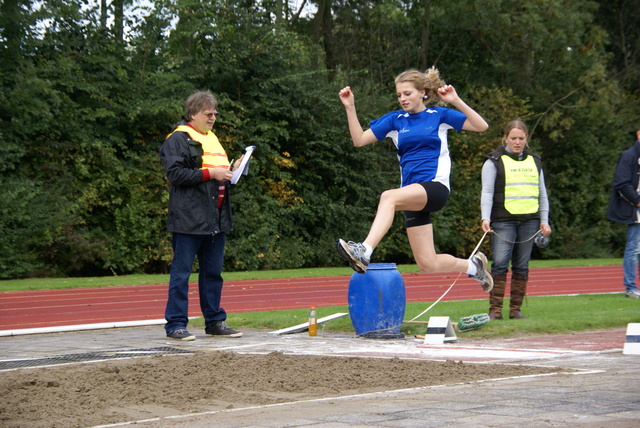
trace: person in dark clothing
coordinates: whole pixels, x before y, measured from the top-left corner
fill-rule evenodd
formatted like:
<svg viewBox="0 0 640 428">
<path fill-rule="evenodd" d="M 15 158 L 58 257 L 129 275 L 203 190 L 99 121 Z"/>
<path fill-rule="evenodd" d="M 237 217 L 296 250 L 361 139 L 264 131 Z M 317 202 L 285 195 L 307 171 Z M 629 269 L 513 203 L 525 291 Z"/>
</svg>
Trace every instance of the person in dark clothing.
<svg viewBox="0 0 640 428">
<path fill-rule="evenodd" d="M 509 318 L 516 319 L 527 318 L 520 311 L 526 292 L 529 271 L 528 264 L 530 259 L 535 236 L 541 233 L 545 238 L 551 234 L 549 223 L 549 205 L 540 156 L 527 151 L 529 134 L 525 123 L 519 120 L 515 120 L 506 125 L 503 136 L 503 144 L 495 151 L 489 154 L 482 170 L 482 189 L 481 200 L 482 228 L 484 232 L 493 232 L 491 240 L 493 257 L 491 272 L 494 282 L 494 287 L 490 295 L 489 319 L 502 319 L 502 308 L 508 270 L 511 262 L 511 281 Z"/>
<path fill-rule="evenodd" d="M 636 142 L 620 156 L 615 172 L 613 185 L 607 212 L 607 219 L 627 225 L 627 236 L 623 262 L 623 282 L 627 298 L 640 298 L 640 292 L 635 281 L 638 271 L 638 264 L 640 260 L 640 191 L 639 187 L 640 161 L 640 129 L 636 133 Z"/>
<path fill-rule="evenodd" d="M 185 121 L 179 122 L 163 143 L 159 151 L 165 174 L 170 184 L 167 229 L 172 235 L 173 258 L 170 270 L 168 297 L 165 313 L 165 330 L 168 338 L 185 341 L 194 340 L 196 336 L 187 331 L 188 317 L 188 282 L 196 257 L 199 265 L 199 276 L 198 285 L 200 305 L 205 321 L 205 331 L 207 335 L 233 337 L 241 337 L 242 333 L 226 326 L 227 313 L 220 305 L 223 282 L 222 273 L 226 234 L 232 230 L 231 208 L 229 194 L 232 169 L 225 151 L 212 129 L 217 117 L 217 99 L 208 91 L 197 91 L 186 100 L 184 113 Z"/>
</svg>

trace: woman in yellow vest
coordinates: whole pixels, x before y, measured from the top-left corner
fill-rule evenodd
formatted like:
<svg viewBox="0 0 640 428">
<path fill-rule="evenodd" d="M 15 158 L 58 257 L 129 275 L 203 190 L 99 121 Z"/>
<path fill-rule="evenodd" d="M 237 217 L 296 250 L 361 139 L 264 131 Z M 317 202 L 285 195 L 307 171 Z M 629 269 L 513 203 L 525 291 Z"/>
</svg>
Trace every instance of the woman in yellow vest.
<svg viewBox="0 0 640 428">
<path fill-rule="evenodd" d="M 536 233 L 540 230 L 542 237 L 548 237 L 551 233 L 549 222 L 549 204 L 539 155 L 527 152 L 529 134 L 526 124 L 519 120 L 514 120 L 507 125 L 503 134 L 502 146 L 488 155 L 482 170 L 482 189 L 481 200 L 482 228 L 484 232 L 493 232 L 491 241 L 493 256 L 491 272 L 494 282 L 494 287 L 490 294 L 490 304 L 489 315 L 491 319 L 502 319 L 502 306 L 506 287 L 507 273 L 511 262 L 511 293 L 509 318 L 516 319 L 526 318 L 520 311 L 526 292 L 529 271 L 528 266 Z"/>
</svg>

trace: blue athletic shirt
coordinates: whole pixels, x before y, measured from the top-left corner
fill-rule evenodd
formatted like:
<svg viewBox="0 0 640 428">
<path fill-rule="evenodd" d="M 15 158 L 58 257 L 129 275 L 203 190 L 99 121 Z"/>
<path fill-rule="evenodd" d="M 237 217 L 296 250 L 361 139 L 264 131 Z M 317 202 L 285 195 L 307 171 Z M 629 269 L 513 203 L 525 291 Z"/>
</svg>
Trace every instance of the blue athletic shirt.
<svg viewBox="0 0 640 428">
<path fill-rule="evenodd" d="M 431 181 L 439 182 L 450 188 L 449 180 L 451 165 L 448 148 L 447 135 L 449 128 L 460 132 L 467 116 L 459 111 L 441 107 L 429 107 L 421 112 L 413 114 L 400 110 L 392 112 L 370 122 L 371 129 L 379 142 L 387 137 L 392 139 L 398 151 L 398 155 L 401 171 L 401 186 L 406 186 L 410 184 Z"/>
</svg>

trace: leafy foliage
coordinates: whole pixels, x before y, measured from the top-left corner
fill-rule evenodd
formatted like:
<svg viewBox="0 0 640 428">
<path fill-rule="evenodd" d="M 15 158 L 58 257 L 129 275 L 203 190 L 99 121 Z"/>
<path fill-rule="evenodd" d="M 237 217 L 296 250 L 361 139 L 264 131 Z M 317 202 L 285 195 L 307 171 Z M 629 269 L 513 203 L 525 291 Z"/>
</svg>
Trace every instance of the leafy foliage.
<svg viewBox="0 0 640 428">
<path fill-rule="evenodd" d="M 452 196 L 446 208 L 434 216 L 437 249 L 466 257 L 480 238 L 479 216 L 480 172 L 484 156 L 500 143 L 502 126 L 515 117 L 526 120 L 532 131 L 532 149 L 542 155 L 550 193 L 553 244 L 535 257 L 562 258 L 621 255 L 624 237 L 621 227 L 603 220 L 617 155 L 632 143 L 638 114 L 637 45 L 631 42 L 637 31 L 637 1 L 546 0 L 474 1 L 346 0 L 322 1 L 331 13 L 320 16 L 293 16 L 294 9 L 271 2 L 164 0 L 144 4 L 125 2 L 124 28 L 119 15 L 105 21 L 111 10 L 100 11 L 95 1 L 51 0 L 33 4 L 22 0 L 8 0 L 0 4 L 0 139 L 4 151 L 0 152 L 0 229 L 4 244 L 0 252 L 0 278 L 95 275 L 167 271 L 171 258 L 170 238 L 164 229 L 168 193 L 156 150 L 181 116 L 184 99 L 195 89 L 210 89 L 218 97 L 221 114 L 214 129 L 231 157 L 238 157 L 246 145 L 258 146 L 248 175 L 232 193 L 235 229 L 227 242 L 226 271 L 338 265 L 331 245 L 336 237 L 363 240 L 382 191 L 400 184 L 395 148 L 388 140 L 358 150 L 352 146 L 343 109 L 336 96 L 342 86 L 353 86 L 362 125 L 397 107 L 392 78 L 406 68 L 435 64 L 445 78 L 492 126 L 483 134 L 464 133 L 449 136 L 453 163 Z M 374 254 L 376 261 L 412 262 L 401 214 Z"/>
</svg>

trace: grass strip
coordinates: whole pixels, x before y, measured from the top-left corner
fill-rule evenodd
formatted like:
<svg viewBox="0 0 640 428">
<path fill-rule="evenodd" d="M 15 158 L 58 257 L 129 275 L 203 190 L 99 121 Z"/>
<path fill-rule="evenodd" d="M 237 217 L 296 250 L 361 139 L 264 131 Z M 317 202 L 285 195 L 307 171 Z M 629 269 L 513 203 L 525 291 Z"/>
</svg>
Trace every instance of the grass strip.
<svg viewBox="0 0 640 428">
<path fill-rule="evenodd" d="M 508 297 L 504 303 L 504 319 L 491 321 L 478 329 L 466 332 L 458 333 L 458 337 L 481 338 L 513 337 L 530 335 L 559 334 L 626 327 L 628 323 L 640 323 L 640 300 L 626 298 L 624 293 L 590 294 L 568 296 L 541 296 L 527 297 L 521 311 L 529 318 L 516 320 L 508 319 Z M 229 314 L 228 323 L 234 328 L 243 328 L 277 330 L 306 322 L 309 310 L 305 309 Z M 449 316 L 452 322 L 457 322 L 461 317 L 488 312 L 488 299 L 482 300 L 450 301 L 440 302 L 416 321 L 424 321 L 420 324 L 404 322 L 400 330 L 409 336 L 425 334 L 430 316 Z M 355 333 L 349 316 L 330 321 L 319 326 L 319 334 L 324 330 L 334 332 Z M 404 320 L 410 320 L 428 307 L 432 302 L 407 303 Z M 317 313 L 320 318 L 340 312 L 349 312 L 347 306 L 317 307 Z M 197 328 L 204 328 L 203 318 L 192 319 L 192 325 Z"/>
</svg>

